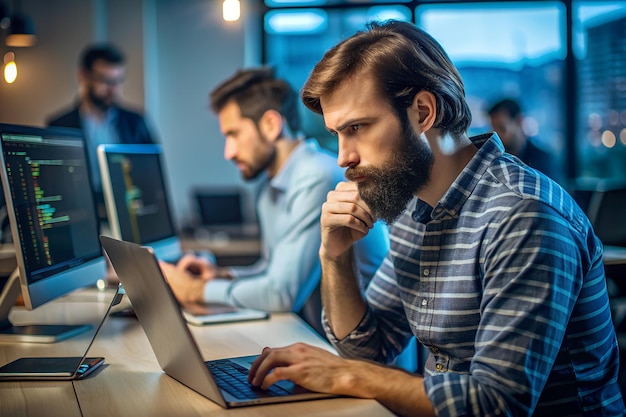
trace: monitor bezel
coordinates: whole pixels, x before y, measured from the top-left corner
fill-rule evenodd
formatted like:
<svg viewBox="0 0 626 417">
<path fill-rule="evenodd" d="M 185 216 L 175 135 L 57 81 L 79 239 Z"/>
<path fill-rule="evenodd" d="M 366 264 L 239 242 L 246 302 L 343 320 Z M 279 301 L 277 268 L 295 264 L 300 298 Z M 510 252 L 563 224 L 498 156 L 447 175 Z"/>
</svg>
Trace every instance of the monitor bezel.
<svg viewBox="0 0 626 417">
<path fill-rule="evenodd" d="M 16 257 L 21 292 L 25 306 L 28 310 L 32 310 L 46 303 L 56 299 L 77 289 L 95 285 L 106 273 L 106 262 L 100 245 L 98 243 L 99 250 L 91 255 L 81 258 L 82 263 L 31 283 L 30 271 L 26 270 L 13 202 L 10 192 L 10 187 L 4 155 L 4 142 L 0 136 L 0 161 L 3 167 L 0 171 L 0 175 L 6 204 Z M 29 135 L 46 137 L 57 136 L 79 141 L 82 145 L 84 159 L 87 167 L 86 172 L 89 176 L 89 162 L 87 155 L 87 146 L 82 133 L 79 129 L 56 127 L 44 128 L 40 127 L 0 123 L 0 135 L 4 133 L 22 135 Z M 95 239 L 98 240 L 100 224 L 98 219 L 95 199 L 91 187 L 91 178 L 89 177 L 88 182 L 92 198 L 93 215 L 96 223 Z"/>
</svg>

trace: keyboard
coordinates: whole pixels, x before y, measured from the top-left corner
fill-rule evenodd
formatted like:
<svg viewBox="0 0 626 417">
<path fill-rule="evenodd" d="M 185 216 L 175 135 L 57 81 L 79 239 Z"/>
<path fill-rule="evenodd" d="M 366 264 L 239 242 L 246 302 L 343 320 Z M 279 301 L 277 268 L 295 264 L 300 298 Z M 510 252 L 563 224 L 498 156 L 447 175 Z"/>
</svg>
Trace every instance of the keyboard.
<svg viewBox="0 0 626 417">
<path fill-rule="evenodd" d="M 236 398 L 241 400 L 277 396 L 284 396 L 292 393 L 276 385 L 272 385 L 266 390 L 251 385 L 247 379 L 248 369 L 228 359 L 210 361 L 206 363 L 209 369 L 213 375 L 219 387 L 225 390 Z"/>
</svg>

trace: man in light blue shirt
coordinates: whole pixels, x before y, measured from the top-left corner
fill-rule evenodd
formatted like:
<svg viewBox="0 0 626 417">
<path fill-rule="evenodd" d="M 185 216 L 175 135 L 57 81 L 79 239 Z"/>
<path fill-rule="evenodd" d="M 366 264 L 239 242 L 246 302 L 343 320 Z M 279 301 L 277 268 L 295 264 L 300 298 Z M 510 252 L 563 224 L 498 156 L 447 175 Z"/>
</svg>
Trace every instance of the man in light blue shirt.
<svg viewBox="0 0 626 417">
<path fill-rule="evenodd" d="M 299 133 L 298 95 L 285 81 L 275 78 L 272 69 L 260 68 L 239 71 L 215 89 L 211 95 L 212 110 L 218 115 L 221 131 L 225 138 L 224 157 L 236 163 L 246 181 L 258 178 L 262 181 L 257 202 L 257 213 L 261 229 L 262 255 L 260 262 L 248 267 L 221 268 L 193 256 L 184 257 L 176 266 L 166 264 L 162 265 L 174 294 L 183 303 L 210 301 L 223 301 L 240 306 L 260 309 L 271 312 L 298 311 L 319 282 L 320 272 L 318 251 L 320 246 L 320 218 L 323 204 L 327 195 L 344 177 L 344 170 L 336 165 L 336 156 L 322 149 L 314 139 L 304 139 Z M 379 224 L 353 249 L 359 265 L 358 273 L 364 288 L 384 258 L 389 247 L 386 226 Z"/>
</svg>

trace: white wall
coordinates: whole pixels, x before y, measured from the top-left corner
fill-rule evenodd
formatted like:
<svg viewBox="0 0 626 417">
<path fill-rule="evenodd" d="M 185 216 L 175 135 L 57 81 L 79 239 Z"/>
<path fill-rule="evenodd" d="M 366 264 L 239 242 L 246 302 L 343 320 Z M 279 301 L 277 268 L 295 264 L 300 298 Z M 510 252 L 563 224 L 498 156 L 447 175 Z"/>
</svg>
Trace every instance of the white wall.
<svg viewBox="0 0 626 417">
<path fill-rule="evenodd" d="M 0 79 L 0 122 L 43 126 L 48 117 L 71 103 L 76 98 L 76 72 L 79 53 L 87 43 L 98 40 L 109 40 L 119 45 L 127 55 L 127 76 L 123 94 L 124 102 L 139 109 L 144 109 L 164 147 L 172 201 L 179 226 L 188 221 L 192 214 L 190 191 L 195 186 L 242 185 L 237 169 L 223 159 L 223 140 L 219 132 L 217 119 L 208 109 L 208 93 L 221 81 L 243 65 L 257 65 L 255 47 L 245 47 L 243 39 L 254 40 L 248 28 L 258 31 L 257 17 L 250 15 L 246 2 L 242 2 L 243 19 L 238 22 L 223 22 L 221 15 L 222 0 L 21 0 L 22 10 L 33 18 L 38 41 L 33 48 L 13 48 L 19 70 L 18 79 L 10 85 Z M 0 33 L 0 58 L 9 50 L 4 44 L 4 33 Z"/>
</svg>

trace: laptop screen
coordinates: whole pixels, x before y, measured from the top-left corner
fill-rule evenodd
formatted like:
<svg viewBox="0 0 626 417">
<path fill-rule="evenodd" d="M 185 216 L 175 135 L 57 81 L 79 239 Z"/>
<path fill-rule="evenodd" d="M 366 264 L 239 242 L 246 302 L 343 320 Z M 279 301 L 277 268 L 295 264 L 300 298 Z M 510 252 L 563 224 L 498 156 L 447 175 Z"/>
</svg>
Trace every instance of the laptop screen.
<svg viewBox="0 0 626 417">
<path fill-rule="evenodd" d="M 201 225 L 209 227 L 232 226 L 240 226 L 244 224 L 244 220 L 242 210 L 242 198 L 241 193 L 237 190 L 227 190 L 212 192 L 208 191 L 196 191 L 194 195 L 200 217 Z"/>
<path fill-rule="evenodd" d="M 164 258 L 161 247 L 179 244 L 173 222 L 173 217 L 168 201 L 168 196 L 165 179 L 165 172 L 162 159 L 162 146 L 154 144 L 131 145 L 127 144 L 99 145 L 98 156 L 111 235 L 119 239 L 153 247 L 160 258 Z"/>
</svg>

